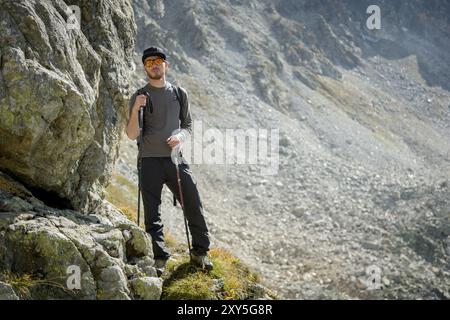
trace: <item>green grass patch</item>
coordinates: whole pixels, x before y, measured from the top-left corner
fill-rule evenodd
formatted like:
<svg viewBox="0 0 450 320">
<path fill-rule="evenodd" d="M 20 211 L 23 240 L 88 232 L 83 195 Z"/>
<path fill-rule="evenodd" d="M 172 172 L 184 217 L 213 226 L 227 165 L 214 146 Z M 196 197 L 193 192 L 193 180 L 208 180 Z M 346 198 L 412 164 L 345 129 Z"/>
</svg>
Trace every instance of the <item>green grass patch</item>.
<svg viewBox="0 0 450 320">
<path fill-rule="evenodd" d="M 164 240 L 167 246 L 173 254 L 183 254 L 188 252 L 187 244 L 186 243 L 178 242 L 176 238 L 170 233 L 166 231 L 164 231 Z"/>
<path fill-rule="evenodd" d="M 174 300 L 193 299 L 191 300 L 234 299 L 246 299 L 251 298 L 251 286 L 259 281 L 259 277 L 246 266 L 236 257 L 226 250 L 218 248 L 215 248 L 210 251 L 209 256 L 215 267 L 210 271 L 206 271 L 189 263 L 189 258 L 187 254 L 176 260 L 170 260 L 163 278 L 164 280 L 163 291 L 161 299 Z"/>
<path fill-rule="evenodd" d="M 176 262 L 169 261 L 167 268 L 168 273 L 164 279 L 163 292 L 161 298 L 163 300 L 208 300 L 217 299 L 212 289 L 213 283 L 213 279 L 207 275 L 207 273 L 190 264 L 189 262 L 189 258 L 183 258 Z"/>
<path fill-rule="evenodd" d="M 106 200 L 112 204 L 120 211 L 129 219 L 133 221 L 137 221 L 137 198 L 138 188 L 122 175 L 113 172 L 111 182 L 105 190 Z M 142 203 L 141 205 L 141 210 L 143 210 Z"/>
<path fill-rule="evenodd" d="M 32 299 L 31 288 L 35 286 L 45 286 L 57 288 L 62 290 L 69 294 L 73 292 L 61 284 L 57 282 L 50 279 L 41 279 L 34 276 L 30 274 L 25 273 L 21 274 L 17 274 L 10 271 L 4 271 L 0 273 L 0 281 L 4 282 L 12 286 L 13 289 L 20 299 Z"/>
</svg>

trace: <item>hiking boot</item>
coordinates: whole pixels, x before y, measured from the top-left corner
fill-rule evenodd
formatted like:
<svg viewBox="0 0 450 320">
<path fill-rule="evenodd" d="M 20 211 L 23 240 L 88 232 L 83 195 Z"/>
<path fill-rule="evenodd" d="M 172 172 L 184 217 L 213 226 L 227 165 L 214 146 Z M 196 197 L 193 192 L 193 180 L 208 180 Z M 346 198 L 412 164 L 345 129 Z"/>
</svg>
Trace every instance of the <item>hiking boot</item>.
<svg viewBox="0 0 450 320">
<path fill-rule="evenodd" d="M 195 255 L 193 252 L 191 255 L 191 262 L 198 266 L 199 266 L 203 269 L 208 270 L 212 270 L 213 268 L 213 264 L 205 253 L 205 255 Z"/>
<path fill-rule="evenodd" d="M 158 278 L 159 277 L 162 275 L 167 265 L 169 258 L 165 258 L 167 259 L 155 259 L 154 262 L 154 267 L 156 270 Z"/>
</svg>

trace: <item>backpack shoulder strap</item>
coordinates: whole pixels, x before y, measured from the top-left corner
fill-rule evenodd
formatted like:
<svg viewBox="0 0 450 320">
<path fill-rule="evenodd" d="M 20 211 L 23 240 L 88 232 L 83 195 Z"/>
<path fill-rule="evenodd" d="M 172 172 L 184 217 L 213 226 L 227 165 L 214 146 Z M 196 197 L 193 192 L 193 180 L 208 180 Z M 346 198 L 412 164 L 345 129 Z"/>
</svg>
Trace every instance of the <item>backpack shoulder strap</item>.
<svg viewBox="0 0 450 320">
<path fill-rule="evenodd" d="M 146 86 L 145 86 L 141 88 L 136 91 L 133 95 L 135 95 L 137 97 L 138 95 L 145 94 L 146 92 Z M 137 146 L 139 150 L 140 144 L 140 139 L 139 136 L 136 140 Z M 141 120 L 144 121 L 144 119 Z M 143 122 L 142 125 L 144 125 Z"/>
<path fill-rule="evenodd" d="M 135 92 L 137 96 L 138 95 L 143 94 L 146 92 L 146 86 L 143 87 L 139 89 Z"/>
<path fill-rule="evenodd" d="M 182 109 L 184 105 L 183 93 L 182 92 L 181 87 L 171 84 L 172 87 L 178 101 L 180 105 L 179 119 L 181 120 Z"/>
</svg>

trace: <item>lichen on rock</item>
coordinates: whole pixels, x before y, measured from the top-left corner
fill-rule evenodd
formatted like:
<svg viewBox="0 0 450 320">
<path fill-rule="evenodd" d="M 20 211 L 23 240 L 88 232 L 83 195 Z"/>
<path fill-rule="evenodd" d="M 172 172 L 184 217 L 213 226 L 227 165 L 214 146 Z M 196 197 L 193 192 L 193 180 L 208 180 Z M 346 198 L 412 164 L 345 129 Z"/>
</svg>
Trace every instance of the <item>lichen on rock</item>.
<svg viewBox="0 0 450 320">
<path fill-rule="evenodd" d="M 2 0 L 0 16 L 0 135 L 0 169 L 11 174 L 29 187 L 42 192 L 44 200 L 53 201 L 57 197 L 62 207 L 68 207 L 86 213 L 102 203 L 101 194 L 104 186 L 108 183 L 114 161 L 118 152 L 118 145 L 126 113 L 126 100 L 129 94 L 129 74 L 136 30 L 132 8 L 128 0 L 111 2 L 95 1 L 71 1 L 72 5 L 78 5 L 81 11 L 81 29 L 69 29 L 67 21 L 69 15 L 67 5 L 62 1 L 23 1 L 19 2 Z"/>
</svg>

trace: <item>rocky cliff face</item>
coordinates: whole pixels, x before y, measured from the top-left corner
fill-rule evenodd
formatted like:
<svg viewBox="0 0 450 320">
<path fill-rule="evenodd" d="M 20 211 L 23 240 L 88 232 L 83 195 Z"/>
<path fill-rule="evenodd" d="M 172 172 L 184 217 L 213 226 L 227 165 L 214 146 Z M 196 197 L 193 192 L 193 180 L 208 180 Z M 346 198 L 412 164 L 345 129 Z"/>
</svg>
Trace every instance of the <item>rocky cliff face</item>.
<svg viewBox="0 0 450 320">
<path fill-rule="evenodd" d="M 81 8 L 81 30 L 69 29 L 67 6 L 64 1 L 17 1 L 1 0 L 0 5 L 0 113 L 0 282 L 0 295 L 2 299 L 24 298 L 43 299 L 160 299 L 163 281 L 156 277 L 148 235 L 102 198 L 103 187 L 107 184 L 118 152 L 118 143 L 121 136 L 129 91 L 129 73 L 136 29 L 129 1 L 74 1 Z M 79 288 L 71 288 L 68 283 L 75 270 L 70 268 L 78 268 Z"/>
<path fill-rule="evenodd" d="M 449 177 L 450 167 L 450 96 L 449 91 L 450 7 L 447 1 L 377 1 L 381 11 L 381 30 L 369 30 L 366 25 L 370 1 L 316 1 L 288 0 L 266 1 L 137 1 L 133 2 L 137 25 L 136 64 L 143 48 L 156 44 L 167 50 L 172 64 L 171 78 L 187 88 L 192 102 L 194 120 L 201 120 L 203 131 L 212 127 L 224 132 L 229 128 L 280 129 L 279 170 L 276 176 L 261 175 L 260 166 L 250 165 L 193 164 L 215 245 L 232 250 L 261 273 L 266 282 L 290 298 L 449 298 L 450 274 L 448 263 L 450 244 Z M 182 221 L 171 206 L 168 192 L 162 215 L 172 233 L 182 236 Z M 125 177 L 133 168 L 135 145 L 124 140 L 118 169 Z M 379 268 L 377 290 L 367 290 L 372 268 Z M 135 85 L 142 84 L 143 72 L 138 68 Z"/>
<path fill-rule="evenodd" d="M 0 169 L 14 176 L 25 184 L 45 201 L 55 206 L 71 208 L 87 213 L 101 203 L 102 187 L 108 183 L 114 161 L 118 152 L 118 142 L 122 132 L 129 85 L 130 56 L 133 50 L 136 28 L 130 3 L 126 1 L 105 2 L 79 1 L 72 2 L 81 8 L 81 29 L 69 29 L 67 6 L 63 1 L 21 1 L 1 0 L 0 48 L 0 134 Z"/>
</svg>

